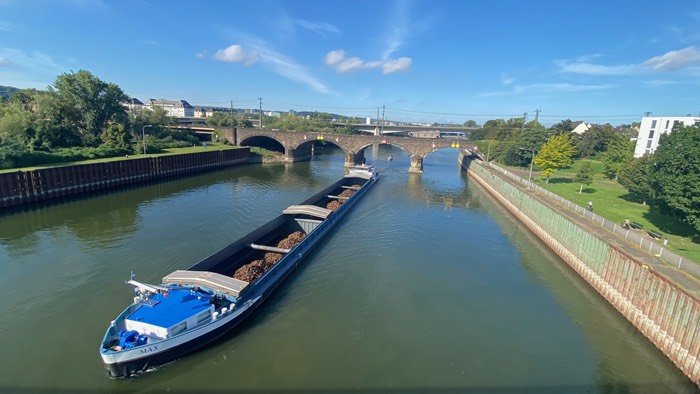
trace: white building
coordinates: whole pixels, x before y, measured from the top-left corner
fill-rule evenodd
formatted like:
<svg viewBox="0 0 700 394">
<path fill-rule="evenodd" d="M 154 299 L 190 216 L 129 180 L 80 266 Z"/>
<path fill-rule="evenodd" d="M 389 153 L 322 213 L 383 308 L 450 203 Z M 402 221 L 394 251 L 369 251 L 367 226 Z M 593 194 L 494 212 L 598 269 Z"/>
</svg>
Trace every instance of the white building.
<svg viewBox="0 0 700 394">
<path fill-rule="evenodd" d="M 588 123 L 582 121 L 580 122 L 575 122 L 571 125 L 575 127 L 574 128 L 571 133 L 582 134 L 590 129 L 592 125 Z"/>
<path fill-rule="evenodd" d="M 202 118 L 211 117 L 213 114 L 213 110 L 200 107 L 198 107 L 194 109 L 194 117 Z"/>
<path fill-rule="evenodd" d="M 660 135 L 670 133 L 678 125 L 682 123 L 685 126 L 700 125 L 700 117 L 695 117 L 688 116 L 684 117 L 643 117 L 640 126 L 636 145 L 634 153 L 634 157 L 641 157 L 648 153 L 653 153 L 658 146 Z"/>
<path fill-rule="evenodd" d="M 125 106 L 131 111 L 132 110 L 143 110 L 145 107 L 144 103 L 139 100 L 137 98 L 131 97 L 128 102 L 122 103 Z"/>
<path fill-rule="evenodd" d="M 149 107 L 152 109 L 156 107 L 161 107 L 169 116 L 180 117 L 194 117 L 194 108 L 185 100 L 176 100 L 154 99 L 150 99 Z"/>
</svg>

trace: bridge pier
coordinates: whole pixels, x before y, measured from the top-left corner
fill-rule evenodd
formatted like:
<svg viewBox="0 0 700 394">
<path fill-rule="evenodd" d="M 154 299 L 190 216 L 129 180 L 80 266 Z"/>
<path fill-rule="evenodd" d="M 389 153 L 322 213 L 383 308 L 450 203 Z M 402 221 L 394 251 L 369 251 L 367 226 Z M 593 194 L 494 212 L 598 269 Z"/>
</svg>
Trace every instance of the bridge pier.
<svg viewBox="0 0 700 394">
<path fill-rule="evenodd" d="M 411 173 L 415 173 L 422 174 L 423 172 L 423 157 L 419 155 L 414 155 L 412 156 L 411 157 L 411 161 L 410 166 L 408 172 Z"/>
<path fill-rule="evenodd" d="M 357 164 L 361 164 L 365 162 L 364 150 L 361 151 L 357 153 L 347 152 L 345 154 L 345 161 L 344 165 L 346 168 L 349 167 L 353 166 Z"/>
<path fill-rule="evenodd" d="M 311 159 L 312 152 L 311 154 L 312 144 L 304 144 L 306 145 L 301 145 L 295 149 L 289 148 L 285 148 L 285 161 L 290 163 L 302 161 L 307 161 Z"/>
</svg>

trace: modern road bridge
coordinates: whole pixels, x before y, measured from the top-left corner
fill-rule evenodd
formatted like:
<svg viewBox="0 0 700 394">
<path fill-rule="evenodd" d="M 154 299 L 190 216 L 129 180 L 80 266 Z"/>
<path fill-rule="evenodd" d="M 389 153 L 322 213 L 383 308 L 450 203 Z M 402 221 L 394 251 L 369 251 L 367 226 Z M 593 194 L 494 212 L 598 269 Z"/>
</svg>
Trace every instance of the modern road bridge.
<svg viewBox="0 0 700 394">
<path fill-rule="evenodd" d="M 269 147 L 272 142 L 281 145 L 287 162 L 305 161 L 311 158 L 313 146 L 321 141 L 335 145 L 344 151 L 346 167 L 364 162 L 364 151 L 368 146 L 384 144 L 399 147 L 410 155 L 411 161 L 408 171 L 412 173 L 423 173 L 423 160 L 430 153 L 441 149 L 452 148 L 466 149 L 468 155 L 478 156 L 478 148 L 469 141 L 461 140 L 437 138 L 416 138 L 389 136 L 378 136 L 334 134 L 311 132 L 279 131 L 249 128 L 245 129 L 222 130 L 224 137 L 240 146 L 254 146 Z"/>
</svg>

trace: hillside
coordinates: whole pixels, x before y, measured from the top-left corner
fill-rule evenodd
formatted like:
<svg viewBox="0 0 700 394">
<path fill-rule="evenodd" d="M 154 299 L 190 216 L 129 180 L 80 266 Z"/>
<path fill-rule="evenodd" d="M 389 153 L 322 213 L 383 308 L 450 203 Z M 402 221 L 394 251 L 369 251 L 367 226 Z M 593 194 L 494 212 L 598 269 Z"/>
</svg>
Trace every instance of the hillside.
<svg viewBox="0 0 700 394">
<path fill-rule="evenodd" d="M 0 85 L 0 98 L 1 96 L 3 100 L 9 100 L 9 98 L 12 94 L 20 89 L 13 87 Z"/>
</svg>

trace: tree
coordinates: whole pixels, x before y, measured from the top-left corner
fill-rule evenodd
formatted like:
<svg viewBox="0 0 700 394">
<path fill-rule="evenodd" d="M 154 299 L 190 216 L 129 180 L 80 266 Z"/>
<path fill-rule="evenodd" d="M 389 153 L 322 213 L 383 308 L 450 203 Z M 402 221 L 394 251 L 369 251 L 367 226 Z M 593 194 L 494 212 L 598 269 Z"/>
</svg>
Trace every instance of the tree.
<svg viewBox="0 0 700 394">
<path fill-rule="evenodd" d="M 538 152 L 534 159 L 534 164 L 542 169 L 541 173 L 545 176 L 547 184 L 551 176 L 555 173 L 557 169 L 570 166 L 573 162 L 572 158 L 576 151 L 572 144 L 571 137 L 567 134 L 559 134 L 549 138 L 549 139 L 541 148 L 540 152 Z"/>
<path fill-rule="evenodd" d="M 10 106 L 0 108 L 0 168 L 12 168 L 22 156 L 29 152 L 29 137 L 35 134 L 34 125 L 35 116 L 30 112 L 23 109 L 17 105 L 8 105 Z"/>
<path fill-rule="evenodd" d="M 621 134 L 615 134 L 609 143 L 607 149 L 603 154 L 604 171 L 607 176 L 612 179 L 618 180 L 618 174 L 623 165 L 633 157 L 635 144 L 626 136 Z"/>
<path fill-rule="evenodd" d="M 590 161 L 584 161 L 574 179 L 576 182 L 580 183 L 580 188 L 579 193 L 582 194 L 583 185 L 590 185 L 593 180 L 593 168 Z"/>
<path fill-rule="evenodd" d="M 647 201 L 652 199 L 654 193 L 651 184 L 651 176 L 654 164 L 656 159 L 654 155 L 646 155 L 640 158 L 633 158 L 624 164 L 621 168 L 618 175 L 618 181 L 622 186 L 626 188 L 629 193 L 641 200 L 644 206 Z"/>
<path fill-rule="evenodd" d="M 128 120 L 126 109 L 121 103 L 128 101 L 129 97 L 116 84 L 104 82 L 87 71 L 81 70 L 76 73 L 65 73 L 58 76 L 53 86 L 49 88 L 49 93 L 56 98 L 54 104 L 57 108 L 57 116 L 65 125 L 69 125 L 76 130 L 84 145 L 90 146 L 98 144 L 100 135 L 106 130 L 111 123 L 127 124 Z"/>
<path fill-rule="evenodd" d="M 677 126 L 672 133 L 662 135 L 655 153 L 656 163 L 651 181 L 655 196 L 662 210 L 685 221 L 700 231 L 700 159 L 700 125 L 692 126 Z"/>
<path fill-rule="evenodd" d="M 478 127 L 477 122 L 474 120 L 468 120 L 463 123 L 463 127 Z"/>
<path fill-rule="evenodd" d="M 593 125 L 592 127 L 584 132 L 576 144 L 576 149 L 578 153 L 579 157 L 589 157 L 601 152 L 604 152 L 607 148 L 608 143 L 613 139 L 615 134 L 611 125 Z"/>
<path fill-rule="evenodd" d="M 214 111 L 212 115 L 206 118 L 205 123 L 211 126 L 231 126 L 233 119 L 232 115 L 230 113 L 226 113 L 219 111 Z"/>
<path fill-rule="evenodd" d="M 558 134 L 561 133 L 567 132 L 571 132 L 574 128 L 573 123 L 570 119 L 565 119 L 567 120 L 563 120 L 556 124 L 550 127 L 550 130 Z"/>
</svg>

